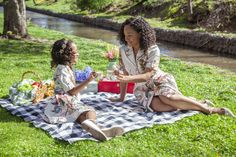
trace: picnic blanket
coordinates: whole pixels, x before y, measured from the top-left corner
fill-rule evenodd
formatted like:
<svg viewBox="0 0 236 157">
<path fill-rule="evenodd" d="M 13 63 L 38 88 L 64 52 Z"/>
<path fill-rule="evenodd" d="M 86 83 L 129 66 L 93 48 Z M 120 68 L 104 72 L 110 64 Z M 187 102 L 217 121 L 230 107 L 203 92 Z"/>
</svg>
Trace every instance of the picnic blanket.
<svg viewBox="0 0 236 157">
<path fill-rule="evenodd" d="M 165 124 L 172 123 L 185 117 L 191 116 L 200 112 L 195 111 L 184 111 L 162 112 L 146 112 L 142 106 L 137 102 L 132 94 L 128 94 L 126 101 L 122 102 L 110 102 L 107 97 L 115 96 L 115 94 L 101 92 L 99 93 L 87 93 L 82 95 L 82 102 L 91 106 L 95 108 L 97 115 L 97 124 L 102 127 L 109 128 L 115 126 L 120 126 L 124 128 L 125 133 L 134 130 L 140 129 L 146 127 L 151 127 L 155 124 Z M 47 132 L 54 138 L 67 141 L 70 143 L 80 140 L 95 140 L 89 133 L 82 129 L 78 123 L 51 124 L 48 123 L 43 120 L 44 112 L 44 108 L 47 102 L 47 99 L 38 103 L 37 105 L 19 106 L 15 106 L 11 103 L 9 99 L 0 99 L 0 105 L 14 115 L 21 117 L 26 121 L 31 122 L 35 127 L 43 129 Z"/>
</svg>

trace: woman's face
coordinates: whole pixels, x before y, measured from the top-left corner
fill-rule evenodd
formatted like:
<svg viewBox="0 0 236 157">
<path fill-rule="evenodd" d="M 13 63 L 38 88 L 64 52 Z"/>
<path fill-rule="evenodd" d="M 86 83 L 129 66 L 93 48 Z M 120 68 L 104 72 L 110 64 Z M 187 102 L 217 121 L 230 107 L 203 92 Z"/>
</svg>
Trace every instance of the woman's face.
<svg viewBox="0 0 236 157">
<path fill-rule="evenodd" d="M 72 50 L 72 64 L 78 63 L 77 62 L 79 56 L 79 53 L 77 51 L 77 47 L 73 42 L 71 46 Z"/>
<path fill-rule="evenodd" d="M 133 29 L 130 25 L 125 25 L 124 28 L 124 32 L 125 40 L 130 47 L 136 47 L 138 46 L 139 48 L 140 42 L 140 34 Z"/>
</svg>

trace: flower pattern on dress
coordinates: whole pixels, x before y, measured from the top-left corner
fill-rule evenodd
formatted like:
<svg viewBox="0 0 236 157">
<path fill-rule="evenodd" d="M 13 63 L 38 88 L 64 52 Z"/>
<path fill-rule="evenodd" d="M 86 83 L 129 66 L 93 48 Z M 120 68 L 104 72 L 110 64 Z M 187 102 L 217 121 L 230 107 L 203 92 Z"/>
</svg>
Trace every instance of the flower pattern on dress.
<svg viewBox="0 0 236 157">
<path fill-rule="evenodd" d="M 125 52 L 125 55 L 128 57 L 133 54 L 129 51 L 129 50 L 128 48 Z"/>
<path fill-rule="evenodd" d="M 142 58 L 138 60 L 140 66 L 143 71 L 145 70 L 147 61 L 144 59 L 146 58 Z"/>
<path fill-rule="evenodd" d="M 80 99 L 79 95 L 75 96 L 72 96 L 67 93 L 67 91 L 75 87 L 75 78 L 73 72 L 68 66 L 64 65 L 58 65 L 55 72 L 54 76 L 55 84 L 55 90 L 56 96 L 52 97 L 48 102 L 44 112 L 50 123 L 58 123 L 73 122 L 78 118 L 80 114 L 86 111 L 93 110 L 95 110 L 93 108 L 84 104 L 80 101 Z"/>
</svg>

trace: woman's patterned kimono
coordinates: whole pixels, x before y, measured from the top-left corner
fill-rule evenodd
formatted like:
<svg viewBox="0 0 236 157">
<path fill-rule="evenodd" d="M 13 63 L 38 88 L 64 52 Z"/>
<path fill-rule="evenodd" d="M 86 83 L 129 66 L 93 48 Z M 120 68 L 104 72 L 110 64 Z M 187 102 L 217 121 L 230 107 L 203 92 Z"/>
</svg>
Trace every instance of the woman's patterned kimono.
<svg viewBox="0 0 236 157">
<path fill-rule="evenodd" d="M 159 69 L 160 53 L 160 51 L 157 45 L 151 46 L 145 53 L 143 50 L 139 50 L 135 58 L 133 50 L 131 47 L 124 45 L 123 44 L 120 48 L 120 52 L 121 62 L 120 60 L 121 70 L 122 70 L 130 75 L 142 74 L 146 68 L 153 69 L 155 72 L 152 76 L 147 82 L 137 83 L 135 84 L 134 93 L 135 96 L 140 103 L 148 110 L 153 111 L 150 107 L 150 104 L 154 96 L 165 95 L 163 96 L 169 97 L 169 96 L 177 93 L 181 94 L 178 89 L 176 82 L 173 76 L 164 72 Z"/>
</svg>

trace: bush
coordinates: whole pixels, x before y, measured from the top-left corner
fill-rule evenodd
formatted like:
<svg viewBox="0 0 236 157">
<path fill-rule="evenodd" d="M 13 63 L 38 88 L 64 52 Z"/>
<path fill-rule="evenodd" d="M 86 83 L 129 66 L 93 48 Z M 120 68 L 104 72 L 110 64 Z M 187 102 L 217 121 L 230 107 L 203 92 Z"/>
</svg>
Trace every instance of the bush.
<svg viewBox="0 0 236 157">
<path fill-rule="evenodd" d="M 77 0 L 77 4 L 78 8 L 82 9 L 80 10 L 85 10 L 96 11 L 96 12 L 101 10 L 105 8 L 109 5 L 113 3 L 114 0 Z"/>
</svg>

